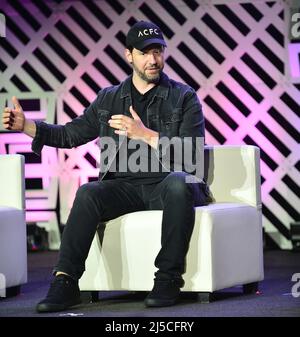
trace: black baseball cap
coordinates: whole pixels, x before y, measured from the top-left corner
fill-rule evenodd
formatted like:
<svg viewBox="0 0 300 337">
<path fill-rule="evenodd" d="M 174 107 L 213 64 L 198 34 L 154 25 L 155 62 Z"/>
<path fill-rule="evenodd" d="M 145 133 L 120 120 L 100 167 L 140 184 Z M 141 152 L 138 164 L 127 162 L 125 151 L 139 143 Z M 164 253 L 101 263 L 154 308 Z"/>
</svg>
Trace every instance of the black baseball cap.
<svg viewBox="0 0 300 337">
<path fill-rule="evenodd" d="M 150 22 L 143 21 L 139 21 L 132 26 L 128 32 L 126 39 L 126 47 L 128 48 L 132 47 L 141 50 L 152 44 L 158 44 L 162 45 L 166 47 L 166 43 L 163 36 L 162 32 L 158 26 Z"/>
</svg>

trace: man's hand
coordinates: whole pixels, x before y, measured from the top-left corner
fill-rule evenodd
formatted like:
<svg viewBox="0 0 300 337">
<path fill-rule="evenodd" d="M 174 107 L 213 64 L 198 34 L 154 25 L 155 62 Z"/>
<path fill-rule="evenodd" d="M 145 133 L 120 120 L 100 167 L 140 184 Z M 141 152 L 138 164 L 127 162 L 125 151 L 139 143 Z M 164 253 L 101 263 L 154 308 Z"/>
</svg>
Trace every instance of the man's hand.
<svg viewBox="0 0 300 337">
<path fill-rule="evenodd" d="M 129 138 L 134 139 L 144 139 L 147 128 L 144 125 L 137 113 L 133 110 L 132 106 L 130 106 L 129 110 L 133 118 L 123 115 L 113 115 L 109 121 L 110 126 L 116 129 L 114 133 L 121 135 L 125 135 Z"/>
<path fill-rule="evenodd" d="M 24 131 L 25 120 L 25 116 L 22 108 L 18 100 L 14 95 L 12 98 L 13 106 L 14 104 L 14 109 L 9 108 L 5 107 L 3 111 L 2 122 L 4 128 L 8 130 L 20 131 Z"/>
<path fill-rule="evenodd" d="M 124 135 L 131 139 L 142 140 L 154 148 L 158 147 L 157 146 L 158 140 L 158 133 L 146 127 L 145 126 L 138 115 L 130 105 L 129 110 L 133 118 L 123 115 L 113 115 L 109 121 L 110 126 L 116 129 L 115 133 L 120 135 Z"/>
<path fill-rule="evenodd" d="M 36 133 L 36 125 L 34 121 L 26 119 L 22 108 L 18 100 L 14 95 L 12 98 L 13 106 L 14 104 L 14 109 L 9 108 L 5 107 L 3 111 L 2 122 L 4 128 L 8 130 L 18 131 L 23 132 L 29 136 L 33 138 L 35 137 Z"/>
</svg>

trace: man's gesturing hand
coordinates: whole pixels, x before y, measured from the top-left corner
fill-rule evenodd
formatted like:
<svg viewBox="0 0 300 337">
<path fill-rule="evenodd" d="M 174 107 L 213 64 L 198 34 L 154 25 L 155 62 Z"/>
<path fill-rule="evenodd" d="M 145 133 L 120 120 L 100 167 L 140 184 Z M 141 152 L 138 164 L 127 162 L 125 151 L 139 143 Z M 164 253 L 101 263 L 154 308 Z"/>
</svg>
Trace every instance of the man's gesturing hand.
<svg viewBox="0 0 300 337">
<path fill-rule="evenodd" d="M 109 121 L 110 126 L 116 129 L 114 133 L 121 135 L 125 135 L 129 138 L 134 139 L 144 139 L 147 128 L 144 125 L 137 113 L 133 110 L 132 106 L 130 106 L 129 110 L 133 118 L 123 115 L 112 115 L 110 120 Z"/>
<path fill-rule="evenodd" d="M 24 129 L 25 120 L 25 116 L 22 108 L 18 100 L 15 96 L 12 96 L 12 101 L 14 105 L 14 109 L 9 108 L 5 107 L 3 111 L 2 122 L 4 128 L 8 130 L 21 131 L 25 130 Z"/>
<path fill-rule="evenodd" d="M 110 126 L 116 129 L 114 133 L 121 135 L 125 135 L 129 138 L 138 140 L 139 139 L 143 140 L 151 146 L 155 148 L 157 147 L 158 137 L 158 133 L 146 127 L 143 123 L 138 115 L 130 105 L 129 110 L 133 118 L 123 115 L 112 115 L 109 121 Z"/>
</svg>

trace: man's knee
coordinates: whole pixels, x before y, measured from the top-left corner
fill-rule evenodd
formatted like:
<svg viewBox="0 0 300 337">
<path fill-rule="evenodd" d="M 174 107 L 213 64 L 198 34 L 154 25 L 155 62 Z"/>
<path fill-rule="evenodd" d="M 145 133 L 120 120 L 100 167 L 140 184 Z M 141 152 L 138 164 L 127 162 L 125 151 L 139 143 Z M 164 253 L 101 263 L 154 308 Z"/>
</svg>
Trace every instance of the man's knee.
<svg viewBox="0 0 300 337">
<path fill-rule="evenodd" d="M 76 194 L 76 198 L 77 200 L 80 199 L 80 201 L 84 202 L 88 200 L 90 200 L 94 198 L 99 198 L 101 193 L 101 188 L 100 184 L 102 183 L 94 182 L 90 182 L 92 183 L 87 183 L 80 186 L 77 191 Z"/>
<path fill-rule="evenodd" d="M 186 178 L 188 175 L 188 173 L 182 172 L 173 172 L 168 175 L 167 180 L 167 191 L 173 195 L 180 196 L 186 196 L 186 195 L 191 193 L 192 191 L 190 184 L 186 182 Z"/>
</svg>

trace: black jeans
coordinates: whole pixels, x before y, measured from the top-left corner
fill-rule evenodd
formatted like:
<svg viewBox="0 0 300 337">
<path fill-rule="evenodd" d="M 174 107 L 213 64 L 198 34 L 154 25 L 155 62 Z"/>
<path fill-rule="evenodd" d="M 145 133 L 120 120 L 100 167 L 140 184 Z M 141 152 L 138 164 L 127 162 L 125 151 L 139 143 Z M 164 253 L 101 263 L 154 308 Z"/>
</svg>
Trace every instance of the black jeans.
<svg viewBox="0 0 300 337">
<path fill-rule="evenodd" d="M 128 182 L 117 180 L 106 180 L 99 182 L 93 182 L 82 185 L 78 190 L 66 225 L 63 233 L 60 250 L 59 259 L 54 271 L 63 271 L 75 279 L 79 279 L 85 270 L 85 261 L 88 255 L 91 243 L 96 232 L 97 226 L 106 221 L 130 212 L 145 210 L 163 210 L 162 227 L 161 248 L 155 260 L 155 266 L 159 269 L 156 273 L 156 278 L 173 278 L 180 279 L 185 270 L 185 257 L 188 250 L 190 238 L 194 227 L 195 213 L 194 207 L 206 204 L 205 194 L 198 183 L 186 183 L 185 179 L 188 174 L 183 172 L 172 172 L 158 184 L 135 186 Z"/>
</svg>

